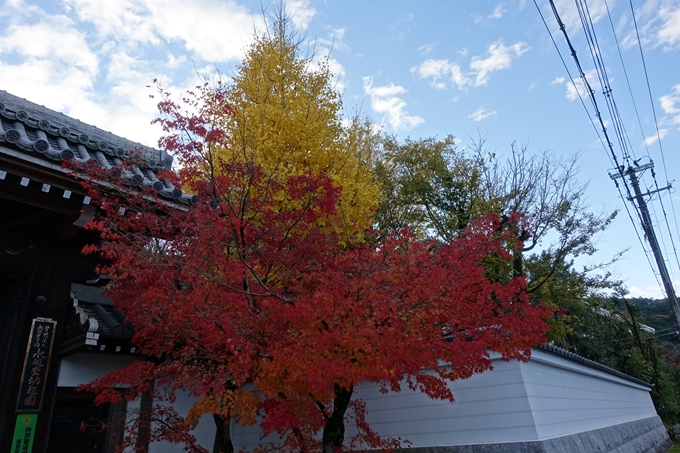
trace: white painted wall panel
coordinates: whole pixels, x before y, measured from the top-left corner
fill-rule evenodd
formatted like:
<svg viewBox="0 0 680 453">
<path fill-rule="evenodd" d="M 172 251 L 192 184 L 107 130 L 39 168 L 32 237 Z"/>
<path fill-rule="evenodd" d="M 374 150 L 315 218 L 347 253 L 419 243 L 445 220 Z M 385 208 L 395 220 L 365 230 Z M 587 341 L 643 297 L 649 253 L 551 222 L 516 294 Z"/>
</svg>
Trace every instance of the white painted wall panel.
<svg viewBox="0 0 680 453">
<path fill-rule="evenodd" d="M 84 353 L 79 353 L 62 358 L 60 368 L 58 382 L 58 387 L 75 387 L 79 385 L 88 383 L 113 371 L 124 367 L 140 358 L 129 356 L 119 356 L 108 354 Z M 216 428 L 211 416 L 203 416 L 198 425 L 192 432 L 201 445 L 212 451 Z M 149 453 L 177 453 L 184 452 L 183 446 L 162 442 L 150 443 Z M 177 400 L 173 406 L 178 413 L 185 415 L 191 406 L 193 400 L 186 394 L 178 394 Z M 139 401 L 128 403 L 128 410 L 135 411 L 139 410 Z"/>
<path fill-rule="evenodd" d="M 647 387 L 541 350 L 535 350 L 531 361 L 527 363 L 494 361 L 495 371 L 480 374 L 464 381 L 456 381 L 449 384 L 456 400 L 453 404 L 434 400 L 406 388 L 398 393 L 380 394 L 378 385 L 362 384 L 356 390 L 357 396 L 367 402 L 369 423 L 380 435 L 398 437 L 409 440 L 414 447 L 462 445 L 541 440 L 596 429 L 651 417 L 656 415 Z M 106 356 L 94 354 L 77 354 L 63 360 L 59 378 L 59 386 L 76 386 L 127 364 L 132 359 L 122 356 Z M 249 450 L 264 443 L 277 440 L 276 435 L 264 440 L 258 427 L 231 424 L 234 447 Z M 194 433 L 201 444 L 210 450 L 214 440 L 215 428 L 211 417 L 205 415 Z M 171 453 L 183 451 L 180 446 L 158 443 L 151 446 L 150 453 Z M 179 395 L 174 408 L 184 415 L 191 405 L 191 399 L 186 395 Z M 347 426 L 347 438 L 354 434 L 355 427 Z"/>
<path fill-rule="evenodd" d="M 466 381 L 456 381 L 449 384 L 456 402 L 452 404 L 444 401 L 431 400 L 427 396 L 405 389 L 400 393 L 378 394 L 378 386 L 369 384 L 359 386 L 356 395 L 366 401 L 369 413 L 368 420 L 372 427 L 382 436 L 400 437 L 410 441 L 413 447 L 438 446 L 529 440 L 537 439 L 531 412 L 528 402 L 520 368 L 518 362 L 504 362 L 494 360 L 495 371 L 474 376 Z M 348 430 L 348 434 L 354 434 L 353 430 Z"/>
<path fill-rule="evenodd" d="M 212 451 L 212 449 L 215 437 L 216 429 L 212 416 L 208 415 L 203 415 L 200 420 L 197 426 L 192 432 L 198 443 L 209 451 Z M 167 442 L 152 442 L 149 446 L 149 453 L 181 453 L 185 452 L 183 444 L 174 444 Z M 196 400 L 184 392 L 178 392 L 176 401 L 172 406 L 174 410 L 182 416 L 186 415 L 193 404 Z"/>
<path fill-rule="evenodd" d="M 232 441 L 236 450 L 243 448 L 247 451 L 251 451 L 258 446 L 272 442 L 276 443 L 279 439 L 277 435 L 271 435 L 265 438 L 262 438 L 262 432 L 258 426 L 245 426 L 232 423 Z"/>
<path fill-rule="evenodd" d="M 522 372 L 525 379 L 527 393 L 536 424 L 537 433 L 540 439 L 551 438 L 604 427 L 655 416 L 656 414 L 648 389 L 610 374 L 556 357 L 539 350 L 534 352 L 534 358 L 528 363 L 522 365 Z"/>
<path fill-rule="evenodd" d="M 89 353 L 78 353 L 62 358 L 59 372 L 58 387 L 74 387 L 91 382 L 95 379 L 103 376 L 111 372 L 126 366 L 139 359 L 134 357 L 130 356 Z"/>
</svg>

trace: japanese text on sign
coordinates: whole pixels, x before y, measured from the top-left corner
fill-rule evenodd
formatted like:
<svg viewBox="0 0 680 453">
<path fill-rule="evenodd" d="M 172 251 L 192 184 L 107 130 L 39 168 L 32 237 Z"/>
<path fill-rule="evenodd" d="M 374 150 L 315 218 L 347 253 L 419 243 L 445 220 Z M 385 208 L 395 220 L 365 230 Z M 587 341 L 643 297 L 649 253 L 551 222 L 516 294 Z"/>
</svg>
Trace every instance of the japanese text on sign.
<svg viewBox="0 0 680 453">
<path fill-rule="evenodd" d="M 48 318 L 35 318 L 33 322 L 30 333 L 21 381 L 20 390 L 17 401 L 16 412 L 40 412 L 42 406 L 42 402 L 49 365 L 56 325 L 56 321 Z"/>
</svg>

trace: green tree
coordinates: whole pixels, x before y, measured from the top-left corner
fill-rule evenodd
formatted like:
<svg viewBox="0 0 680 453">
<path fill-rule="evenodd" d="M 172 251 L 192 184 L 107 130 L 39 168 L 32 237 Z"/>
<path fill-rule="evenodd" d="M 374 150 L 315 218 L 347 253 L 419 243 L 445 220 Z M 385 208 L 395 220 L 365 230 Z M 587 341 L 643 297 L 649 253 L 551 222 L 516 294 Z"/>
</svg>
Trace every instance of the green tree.
<svg viewBox="0 0 680 453">
<path fill-rule="evenodd" d="M 680 358 L 675 350 L 643 326 L 648 320 L 641 316 L 638 307 L 627 299 L 616 297 L 596 300 L 585 306 L 578 307 L 578 312 L 572 311 L 571 333 L 563 338 L 564 346 L 589 359 L 594 360 L 634 377 L 653 384 L 651 395 L 658 414 L 667 425 L 680 423 Z"/>
<path fill-rule="evenodd" d="M 515 232 L 523 242 L 523 248 L 514 251 L 513 274 L 526 277 L 528 292 L 536 303 L 541 302 L 557 309 L 552 324 L 551 340 L 558 341 L 570 333 L 571 314 L 577 306 L 584 309 L 588 303 L 615 291 L 620 287 L 606 271 L 607 264 L 584 268 L 578 271 L 572 266 L 575 258 L 592 255 L 596 250 L 594 239 L 610 225 L 617 213 L 595 213 L 589 210 L 585 194 L 587 186 L 578 182 L 579 155 L 561 159 L 550 152 L 531 154 L 526 147 L 511 143 L 507 159 L 486 150 L 485 139 L 481 138 L 465 151 L 458 150 L 452 135 L 444 138 L 406 139 L 402 144 L 392 135 L 383 139 L 383 154 L 375 172 L 385 195 L 375 216 L 379 231 L 390 231 L 408 226 L 422 236 L 433 236 L 443 241 L 456 237 L 471 219 L 488 211 L 507 216 L 518 214 L 522 217 L 521 227 Z M 507 273 L 507 269 L 494 270 L 490 267 L 488 272 L 496 272 L 498 279 Z"/>
<path fill-rule="evenodd" d="M 379 231 L 387 233 L 408 226 L 422 237 L 433 236 L 447 242 L 455 237 L 473 219 L 482 214 L 500 211 L 500 198 L 486 198 L 482 190 L 482 172 L 476 162 L 457 150 L 453 136 L 449 135 L 443 139 L 429 138 L 414 140 L 408 138 L 402 144 L 393 136 L 383 136 L 383 158 L 377 162 L 375 173 L 383 191 L 383 197 L 375 216 L 375 221 Z"/>
</svg>

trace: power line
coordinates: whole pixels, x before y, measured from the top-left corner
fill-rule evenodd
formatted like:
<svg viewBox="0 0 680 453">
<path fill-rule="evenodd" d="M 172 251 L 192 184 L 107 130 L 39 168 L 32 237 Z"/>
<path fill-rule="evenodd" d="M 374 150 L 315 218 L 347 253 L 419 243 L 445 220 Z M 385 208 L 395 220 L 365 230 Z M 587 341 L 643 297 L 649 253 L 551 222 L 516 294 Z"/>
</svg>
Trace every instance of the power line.
<svg viewBox="0 0 680 453">
<path fill-rule="evenodd" d="M 609 159 L 612 166 L 616 168 L 620 175 L 623 176 L 623 167 L 618 164 L 617 157 L 607 133 L 594 96 L 594 91 L 590 86 L 576 54 L 576 51 L 571 42 L 566 31 L 566 27 L 560 17 L 552 0 L 550 0 L 550 4 L 558 25 L 564 36 L 575 62 L 584 85 L 588 90 L 592 103 L 605 137 L 606 143 L 600 135 L 598 130 L 567 65 L 538 4 L 536 0 L 534 0 L 534 4 L 539 14 L 555 48 L 586 113 Z M 662 286 L 659 280 L 659 276 L 655 271 L 647 247 L 638 230 L 638 224 L 634 221 L 628 205 L 624 201 L 624 207 L 650 267 L 651 268 L 659 286 Z M 622 179 L 628 197 L 624 197 L 617 179 L 613 181 L 621 199 L 632 198 L 629 187 L 627 185 L 625 179 Z M 638 210 L 634 205 L 640 223 L 642 223 L 642 219 Z"/>
<path fill-rule="evenodd" d="M 634 148 L 627 133 L 614 99 L 596 34 L 594 24 L 587 3 L 583 0 L 576 0 L 576 4 L 591 52 L 595 66 L 603 88 L 610 114 L 614 120 L 615 130 L 625 158 L 627 160 L 626 142 L 635 159 Z M 645 148 L 647 147 L 646 139 L 630 84 L 627 72 L 607 1 L 605 0 L 607 13 L 621 63 L 639 126 Z M 672 252 L 676 259 L 676 263 L 680 266 L 674 239 L 669 225 L 663 200 L 659 198 L 667 229 L 672 247 Z M 661 243 L 665 253 L 669 253 L 665 238 L 661 236 Z M 660 190 L 652 167 L 652 174 L 657 191 Z M 652 209 L 657 219 L 656 210 L 652 204 Z M 643 58 L 643 68 L 646 68 Z M 647 156 L 649 157 L 649 152 L 647 148 Z M 671 267 L 671 275 L 674 275 Z"/>
<path fill-rule="evenodd" d="M 643 128 L 636 102 L 633 93 L 621 50 L 619 42 L 612 19 L 611 14 L 607 0 L 605 0 L 605 4 L 609 21 L 614 39 L 616 44 L 617 50 L 628 89 L 641 133 L 643 137 L 643 142 L 648 156 L 649 152 L 647 145 L 644 135 Z"/>
<path fill-rule="evenodd" d="M 635 195 L 634 200 L 629 193 L 629 199 L 634 205 L 641 220 L 641 224 L 654 255 L 663 285 L 674 315 L 676 326 L 680 329 L 680 308 L 665 260 L 661 252 L 645 197 L 651 193 L 643 194 L 640 188 L 637 173 L 653 167 L 652 162 L 642 166 L 638 165 L 637 160 L 633 162 L 634 168 L 630 163 L 630 155 L 626 148 L 626 141 L 630 142 L 614 99 L 599 45 L 591 15 L 585 0 L 576 0 L 576 5 L 590 51 L 603 91 L 606 101 L 627 167 L 624 172 L 632 184 Z M 623 176 L 624 169 L 621 167 L 617 169 L 618 174 L 609 176 L 614 180 L 620 177 L 625 180 Z M 553 0 L 549 0 L 556 14 Z M 563 32 L 566 38 L 566 31 L 563 27 Z M 593 96 L 593 104 L 596 105 L 596 101 Z M 573 56 L 577 59 L 574 51 Z"/>
<path fill-rule="evenodd" d="M 617 179 L 622 179 L 628 200 L 632 203 L 653 253 L 664 288 L 675 317 L 676 324 L 680 329 L 680 309 L 665 260 L 662 255 L 645 198 L 652 192 L 642 194 L 637 173 L 653 167 L 652 161 L 642 166 L 638 165 L 638 160 L 631 161 L 632 146 L 613 95 L 597 38 L 592 18 L 585 0 L 575 0 L 576 5 L 596 71 L 611 118 L 612 122 L 626 165 L 619 165 L 618 158 L 608 134 L 594 95 L 594 91 L 589 83 L 563 23 L 556 8 L 553 0 L 549 0 L 554 15 L 568 45 L 582 80 L 589 93 L 596 115 L 600 123 L 611 157 L 615 164 L 615 174 L 609 174 L 621 194 Z M 638 233 L 636 223 L 632 222 L 648 261 L 649 257 Z M 630 180 L 635 196 L 631 194 L 626 178 Z M 534 2 L 540 13 L 536 0 Z M 628 210 L 631 221 L 632 217 Z"/>
<path fill-rule="evenodd" d="M 534 3 L 546 29 L 557 52 L 564 68 L 568 75 L 576 93 L 590 121 L 590 123 L 593 127 L 596 134 L 606 153 L 608 152 L 607 147 L 599 132 L 591 115 L 585 104 L 583 98 L 567 65 L 547 23 L 540 8 L 535 0 Z M 611 164 L 614 166 L 614 162 L 609 154 L 607 154 Z"/>
<path fill-rule="evenodd" d="M 608 133 L 595 99 L 594 95 L 595 91 L 592 88 L 587 79 L 584 71 L 578 58 L 577 53 L 566 31 L 566 27 L 562 21 L 556 8 L 553 0 L 549 0 L 553 13 L 558 23 L 559 28 L 562 32 L 564 36 L 572 56 L 578 69 L 579 75 L 584 84 L 593 105 L 595 115 L 598 119 L 606 142 L 606 146 L 609 150 L 615 169 L 616 167 L 623 176 L 622 167 L 619 162 Z"/>
<path fill-rule="evenodd" d="M 629 93 L 640 131 L 647 156 L 651 160 L 646 137 L 637 106 L 624 60 L 609 6 L 607 0 L 605 0 L 605 5 L 609 22 L 614 39 Z M 659 197 L 664 220 L 669 236 L 672 248 L 672 252 L 675 257 L 676 263 L 680 269 L 680 261 L 678 258 L 677 250 L 668 219 L 663 199 Z M 646 66 L 644 63 L 644 57 L 640 43 L 636 19 L 635 21 L 634 10 L 631 10 L 633 14 L 633 21 L 636 27 L 636 33 L 646 79 L 648 90 L 651 100 L 651 92 L 646 70 Z M 651 171 L 655 188 L 657 193 L 661 191 L 654 171 L 652 167 Z M 670 203 L 673 211 L 676 227 L 676 231 L 678 231 L 677 217 L 675 213 L 674 205 L 671 198 Z M 661 241 L 666 253 L 668 253 L 665 239 L 661 235 Z M 658 126 L 655 115 L 655 123 L 657 127 L 657 138 L 660 144 L 660 136 L 658 132 Z M 655 207 L 651 205 L 654 212 L 654 216 L 658 218 Z M 629 146 L 633 149 L 632 145 L 630 142 L 630 137 L 628 137 Z M 674 275 L 672 267 L 670 272 Z M 666 170 L 665 161 L 664 163 L 664 170 Z M 655 108 L 652 101 L 652 108 Z"/>
<path fill-rule="evenodd" d="M 647 90 L 652 111 L 659 148 L 662 160 L 662 165 L 664 169 L 664 175 L 666 179 L 666 183 L 670 186 L 668 176 L 667 167 L 665 159 L 658 122 L 647 69 L 643 51 L 636 17 L 633 5 L 631 0 L 629 0 L 629 4 L 636 34 L 637 42 L 645 78 Z M 671 197 L 670 203 L 675 225 L 676 232 L 680 238 L 680 232 L 678 225 L 677 217 L 674 204 Z M 660 199 L 669 234 L 672 241 L 672 236 L 666 215 L 662 200 Z M 677 265 L 680 269 L 680 262 L 678 259 L 677 250 L 673 241 L 673 247 Z M 655 179 L 655 184 L 658 186 Z"/>
<path fill-rule="evenodd" d="M 588 90 L 597 116 L 608 144 L 603 140 L 583 99 L 580 92 L 556 42 L 541 10 L 536 1 L 534 0 L 534 4 L 539 14 L 564 67 L 595 132 L 604 148 L 611 164 L 621 172 L 623 167 L 618 164 L 617 158 L 609 138 L 594 97 L 594 90 L 590 87 L 575 51 L 566 32 L 566 27 L 561 20 L 552 0 L 550 2 L 553 11 L 561 31 L 562 31 L 568 44 L 584 85 Z M 651 268 L 659 286 L 661 286 L 658 275 L 655 271 L 647 248 L 639 232 L 628 205 L 624 202 L 624 207 L 634 229 L 637 238 L 642 247 L 644 253 L 650 267 Z M 621 199 L 625 198 L 622 192 L 618 180 L 613 180 Z M 622 179 L 625 188 L 629 198 L 633 198 L 627 185 L 625 179 Z M 642 222 L 641 214 L 636 210 L 639 221 Z"/>
<path fill-rule="evenodd" d="M 594 95 L 595 93 L 588 81 L 584 71 L 578 58 L 577 53 L 566 31 L 566 27 L 562 21 L 556 8 L 553 0 L 549 0 L 552 10 L 560 29 L 564 36 L 572 56 L 579 71 L 580 76 L 583 81 L 584 85 L 587 89 L 597 118 L 598 118 L 603 134 L 615 168 L 623 182 L 626 193 L 628 199 L 633 199 L 632 194 L 624 177 L 624 166 L 620 165 L 605 125 Z M 643 222 L 642 218 L 636 208 L 636 212 L 640 221 Z M 620 189 L 615 179 L 616 188 Z M 536 0 L 534 1 L 538 9 Z M 635 229 L 635 222 L 633 223 Z"/>
<path fill-rule="evenodd" d="M 612 89 L 604 62 L 594 26 L 587 4 L 582 0 L 576 0 L 576 5 L 586 38 L 594 65 L 602 90 L 609 113 L 612 120 L 612 124 L 622 152 L 624 161 L 629 165 L 630 155 L 635 156 L 627 136 L 624 125 L 614 98 L 612 94 Z"/>
<path fill-rule="evenodd" d="M 662 159 L 662 162 L 664 169 L 667 182 L 668 178 L 664 153 L 656 114 L 653 98 L 649 81 L 648 73 L 642 47 L 636 18 L 632 2 L 632 0 L 629 0 L 630 7 L 637 39 L 638 46 L 643 68 L 648 93 L 653 115 L 657 135 L 657 139 Z"/>
</svg>

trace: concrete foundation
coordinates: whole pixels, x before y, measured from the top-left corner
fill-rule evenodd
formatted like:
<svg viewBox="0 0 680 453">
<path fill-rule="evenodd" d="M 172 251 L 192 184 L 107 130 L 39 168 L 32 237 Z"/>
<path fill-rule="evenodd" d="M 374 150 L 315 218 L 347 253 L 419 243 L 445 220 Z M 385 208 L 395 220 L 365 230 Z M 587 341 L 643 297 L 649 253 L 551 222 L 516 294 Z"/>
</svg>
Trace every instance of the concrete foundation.
<svg viewBox="0 0 680 453">
<path fill-rule="evenodd" d="M 536 441 L 437 447 L 426 447 L 401 449 L 402 453 L 572 453 L 580 452 L 587 453 L 667 453 L 673 445 L 660 418 L 656 416 L 645 419 L 578 433 L 561 437 Z"/>
</svg>

